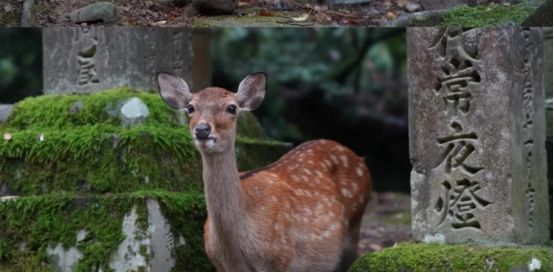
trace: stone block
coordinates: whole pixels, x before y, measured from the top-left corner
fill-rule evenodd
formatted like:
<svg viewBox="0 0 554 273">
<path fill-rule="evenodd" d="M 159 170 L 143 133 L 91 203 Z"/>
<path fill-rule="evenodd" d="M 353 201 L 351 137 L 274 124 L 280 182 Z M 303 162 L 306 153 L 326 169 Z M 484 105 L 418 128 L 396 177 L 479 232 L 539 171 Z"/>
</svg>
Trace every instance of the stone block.
<svg viewBox="0 0 554 273">
<path fill-rule="evenodd" d="M 179 193 L 156 190 L 114 194 L 79 196 L 68 194 L 50 194 L 0 201 L 0 218 L 2 222 L 0 229 L 0 270 L 5 271 L 134 271 L 207 271 L 213 269 L 204 252 L 202 228 L 206 217 L 206 212 L 203 196 L 196 193 Z"/>
<path fill-rule="evenodd" d="M 142 90 L 152 90 L 156 88 L 155 74 L 160 71 L 171 72 L 182 77 L 188 81 L 192 81 L 192 53 L 191 30 L 183 28 L 141 28 L 101 27 L 60 27 L 43 29 L 43 77 L 45 94 L 71 92 L 80 93 L 93 92 L 109 88 L 127 86 Z"/>
<path fill-rule="evenodd" d="M 413 168 L 411 177 L 412 197 L 412 230 L 415 238 L 427 242 L 471 242 L 494 245 L 511 244 L 538 244 L 549 241 L 549 224 L 548 191 L 546 177 L 545 127 L 542 34 L 540 29 L 525 29 L 508 26 L 500 28 L 462 29 L 456 28 L 412 28 L 408 30 L 408 63 L 410 139 L 410 155 Z"/>
</svg>

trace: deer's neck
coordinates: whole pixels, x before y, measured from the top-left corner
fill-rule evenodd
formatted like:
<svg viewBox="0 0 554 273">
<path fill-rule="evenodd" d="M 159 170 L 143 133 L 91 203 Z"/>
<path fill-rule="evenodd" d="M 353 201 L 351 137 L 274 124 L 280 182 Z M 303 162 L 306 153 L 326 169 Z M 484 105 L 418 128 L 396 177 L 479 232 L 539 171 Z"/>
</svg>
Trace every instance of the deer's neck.
<svg viewBox="0 0 554 273">
<path fill-rule="evenodd" d="M 234 147 L 225 152 L 214 154 L 202 154 L 203 166 L 203 177 L 208 213 L 214 230 L 219 238 L 229 244 L 231 244 L 235 241 L 243 240 L 244 236 L 247 232 L 247 220 L 245 210 L 245 204 L 244 195 L 241 189 L 240 181 L 235 156 Z"/>
</svg>

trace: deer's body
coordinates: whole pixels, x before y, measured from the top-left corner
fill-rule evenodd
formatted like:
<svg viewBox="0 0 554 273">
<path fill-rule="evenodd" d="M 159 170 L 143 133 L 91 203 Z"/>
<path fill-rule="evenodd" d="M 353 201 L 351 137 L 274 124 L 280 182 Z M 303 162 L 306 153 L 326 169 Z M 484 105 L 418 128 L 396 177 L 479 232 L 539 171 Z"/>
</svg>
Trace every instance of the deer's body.
<svg viewBox="0 0 554 273">
<path fill-rule="evenodd" d="M 355 257 L 361 218 L 368 200 L 370 188 L 370 174 L 362 159 L 354 154 L 350 149 L 330 140 L 318 140 L 305 143 L 292 150 L 276 162 L 260 169 L 240 174 L 237 170 L 234 145 L 236 118 L 236 111 L 230 111 L 229 105 L 237 104 L 240 108 L 249 110 L 257 107 L 263 98 L 256 95 L 260 88 L 261 76 L 254 74 L 242 81 L 237 94 L 218 88 L 209 88 L 187 97 L 166 93 L 162 91 L 183 84 L 158 77 L 162 96 L 172 107 L 182 99 L 194 107 L 196 115 L 191 115 L 190 125 L 203 160 L 203 176 L 208 212 L 208 218 L 205 224 L 205 248 L 208 256 L 218 270 L 233 271 L 331 271 L 339 269 L 345 270 L 351 260 Z M 263 88 L 265 92 L 265 75 L 263 75 Z M 168 80 L 167 84 L 162 87 L 162 82 Z"/>
</svg>

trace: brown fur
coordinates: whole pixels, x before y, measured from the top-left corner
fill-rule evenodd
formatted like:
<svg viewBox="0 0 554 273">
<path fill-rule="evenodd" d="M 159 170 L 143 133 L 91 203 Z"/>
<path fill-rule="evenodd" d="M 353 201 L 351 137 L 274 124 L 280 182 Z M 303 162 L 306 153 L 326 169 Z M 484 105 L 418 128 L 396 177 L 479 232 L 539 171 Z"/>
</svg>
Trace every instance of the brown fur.
<svg viewBox="0 0 554 273">
<path fill-rule="evenodd" d="M 208 218 L 204 227 L 205 248 L 208 256 L 219 271 L 322 271 L 345 270 L 356 254 L 360 223 L 371 189 L 370 173 L 363 160 L 346 147 L 329 140 L 317 140 L 304 143 L 283 156 L 276 162 L 264 168 L 244 174 L 241 179 L 237 170 L 235 155 L 236 120 L 240 110 L 234 115 L 225 110 L 231 104 L 253 110 L 252 104 L 259 104 L 264 95 L 255 89 L 260 89 L 262 79 L 265 86 L 265 75 L 256 74 L 239 87 L 239 95 L 220 88 L 207 88 L 193 95 L 189 103 L 196 109 L 190 116 L 190 127 L 193 132 L 198 123 L 209 123 L 212 128 L 211 136 L 218 140 L 210 148 L 201 142 L 196 143 L 202 155 L 204 187 L 208 211 Z M 170 92 L 162 92 L 162 98 L 172 97 Z"/>
</svg>

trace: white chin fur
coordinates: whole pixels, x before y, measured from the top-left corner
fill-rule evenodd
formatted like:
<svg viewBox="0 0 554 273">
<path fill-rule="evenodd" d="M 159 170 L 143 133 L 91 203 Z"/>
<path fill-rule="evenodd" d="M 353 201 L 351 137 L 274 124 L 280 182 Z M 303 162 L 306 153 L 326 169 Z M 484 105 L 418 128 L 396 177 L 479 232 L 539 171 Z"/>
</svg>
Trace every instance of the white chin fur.
<svg viewBox="0 0 554 273">
<path fill-rule="evenodd" d="M 213 139 L 208 139 L 210 140 L 204 141 L 195 140 L 195 143 L 197 147 L 206 149 L 210 150 L 214 147 L 215 143 Z"/>
</svg>

